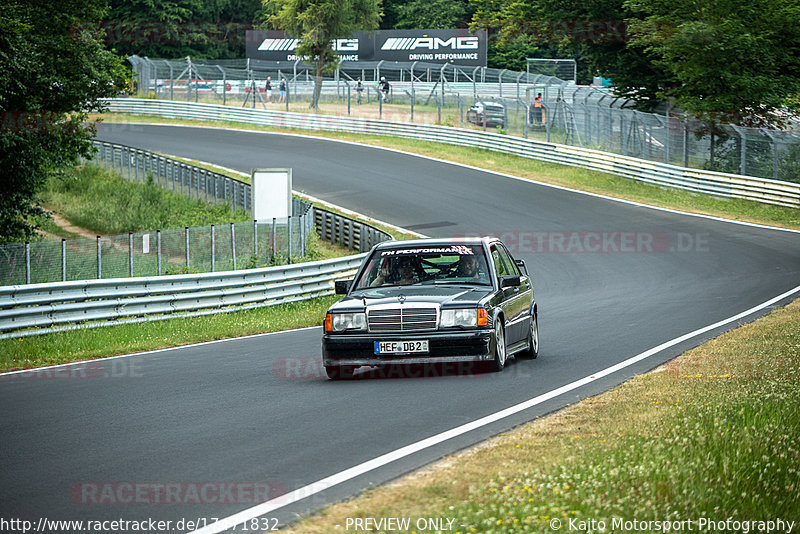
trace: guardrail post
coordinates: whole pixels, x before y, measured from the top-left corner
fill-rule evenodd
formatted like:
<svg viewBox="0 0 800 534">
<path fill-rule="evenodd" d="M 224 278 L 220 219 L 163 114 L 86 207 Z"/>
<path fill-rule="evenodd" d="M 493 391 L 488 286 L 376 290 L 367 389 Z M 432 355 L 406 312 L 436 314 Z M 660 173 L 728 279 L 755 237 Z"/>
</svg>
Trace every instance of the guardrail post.
<svg viewBox="0 0 800 534">
<path fill-rule="evenodd" d="M 353 244 L 354 234 L 353 236 L 354 231 L 353 229 L 354 225 L 352 220 L 348 219 L 347 221 L 348 231 L 348 249 L 352 250 L 354 248 Z"/>
<path fill-rule="evenodd" d="M 211 272 L 215 272 L 215 225 L 211 224 Z"/>
<path fill-rule="evenodd" d="M 30 261 L 30 243 L 26 241 L 25 246 L 25 272 L 26 284 L 31 284 L 31 277 L 30 270 L 31 272 Z"/>
<path fill-rule="evenodd" d="M 185 181 L 185 170 L 186 166 L 182 163 L 180 166 L 180 178 L 181 182 L 180 186 L 181 188 L 180 190 L 181 194 L 186 195 L 186 193 L 184 193 Z"/>
<path fill-rule="evenodd" d="M 97 279 L 101 279 L 101 270 L 102 266 L 101 255 L 101 237 L 99 234 L 96 238 L 96 251 L 97 257 L 96 261 L 97 267 Z"/>
<path fill-rule="evenodd" d="M 62 238 L 61 243 L 61 259 L 62 277 L 62 281 L 66 281 L 66 239 Z"/>
</svg>

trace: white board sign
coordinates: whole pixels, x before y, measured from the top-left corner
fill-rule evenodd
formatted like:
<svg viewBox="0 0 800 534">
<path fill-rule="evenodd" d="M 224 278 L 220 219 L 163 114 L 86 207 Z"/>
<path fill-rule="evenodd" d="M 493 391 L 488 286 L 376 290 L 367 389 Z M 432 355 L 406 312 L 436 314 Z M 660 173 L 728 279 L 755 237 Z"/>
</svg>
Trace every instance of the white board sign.
<svg viewBox="0 0 800 534">
<path fill-rule="evenodd" d="M 276 168 L 274 169 L 253 169 L 251 173 L 252 181 L 252 217 L 256 220 L 270 220 L 274 218 L 285 218 L 292 215 L 292 168 Z"/>
</svg>

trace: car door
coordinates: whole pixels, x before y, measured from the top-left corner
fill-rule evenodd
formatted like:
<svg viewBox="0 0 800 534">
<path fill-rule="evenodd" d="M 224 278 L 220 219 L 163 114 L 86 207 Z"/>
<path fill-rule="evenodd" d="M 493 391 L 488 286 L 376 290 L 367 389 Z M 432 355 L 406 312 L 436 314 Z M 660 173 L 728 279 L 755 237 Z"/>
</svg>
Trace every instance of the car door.
<svg viewBox="0 0 800 534">
<path fill-rule="evenodd" d="M 502 243 L 497 243 L 496 248 L 507 275 L 520 277 L 520 285 L 503 288 L 507 311 L 506 315 L 509 325 L 508 330 L 509 344 L 515 343 L 525 340 L 530 326 L 530 319 L 529 310 L 531 306 L 533 297 L 532 285 L 528 276 L 520 270 L 508 251 Z"/>
<path fill-rule="evenodd" d="M 511 345 L 517 342 L 518 338 L 518 328 L 515 321 L 518 313 L 516 309 L 516 296 L 518 292 L 518 287 L 500 287 L 500 291 L 502 295 L 500 306 L 503 311 L 505 318 L 505 335 L 507 345 Z M 511 274 L 508 265 L 504 260 L 497 243 L 490 246 L 491 255 L 498 281 L 498 286 L 500 286 L 502 278 Z"/>
</svg>

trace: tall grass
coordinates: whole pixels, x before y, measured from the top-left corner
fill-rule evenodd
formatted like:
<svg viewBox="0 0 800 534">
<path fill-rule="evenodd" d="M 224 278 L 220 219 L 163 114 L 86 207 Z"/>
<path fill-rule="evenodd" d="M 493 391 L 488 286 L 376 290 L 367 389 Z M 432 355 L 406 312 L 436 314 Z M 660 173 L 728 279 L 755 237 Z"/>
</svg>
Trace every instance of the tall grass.
<svg viewBox="0 0 800 534">
<path fill-rule="evenodd" d="M 250 219 L 244 210 L 233 211 L 228 204 L 211 205 L 199 199 L 192 200 L 178 193 L 163 189 L 150 179 L 144 183 L 128 182 L 116 174 L 96 166 L 88 165 L 64 171 L 51 177 L 43 199 L 48 209 L 60 213 L 73 224 L 100 234 L 111 234 L 245 221 Z"/>
<path fill-rule="evenodd" d="M 617 388 L 530 423 L 387 486 L 369 490 L 360 497 L 334 506 L 287 529 L 288 533 L 319 534 L 342 531 L 350 518 L 412 518 L 452 518 L 452 533 L 653 532 L 767 532 L 768 528 L 751 522 L 784 520 L 784 527 L 772 532 L 789 532 L 788 522 L 800 520 L 800 311 L 800 299 L 755 322 L 725 334 L 685 354 L 654 372 L 636 377 Z"/>
</svg>

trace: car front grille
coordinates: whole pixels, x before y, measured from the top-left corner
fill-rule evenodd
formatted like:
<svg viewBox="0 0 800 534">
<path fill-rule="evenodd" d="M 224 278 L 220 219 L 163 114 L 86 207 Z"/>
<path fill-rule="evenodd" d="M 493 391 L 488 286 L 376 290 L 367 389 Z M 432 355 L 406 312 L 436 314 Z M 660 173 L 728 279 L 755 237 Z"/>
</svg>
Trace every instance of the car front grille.
<svg viewBox="0 0 800 534">
<path fill-rule="evenodd" d="M 426 331 L 435 330 L 437 326 L 437 308 L 431 307 L 419 308 L 402 307 L 398 308 L 378 309 L 368 310 L 368 324 L 370 332 L 405 332 Z"/>
</svg>

